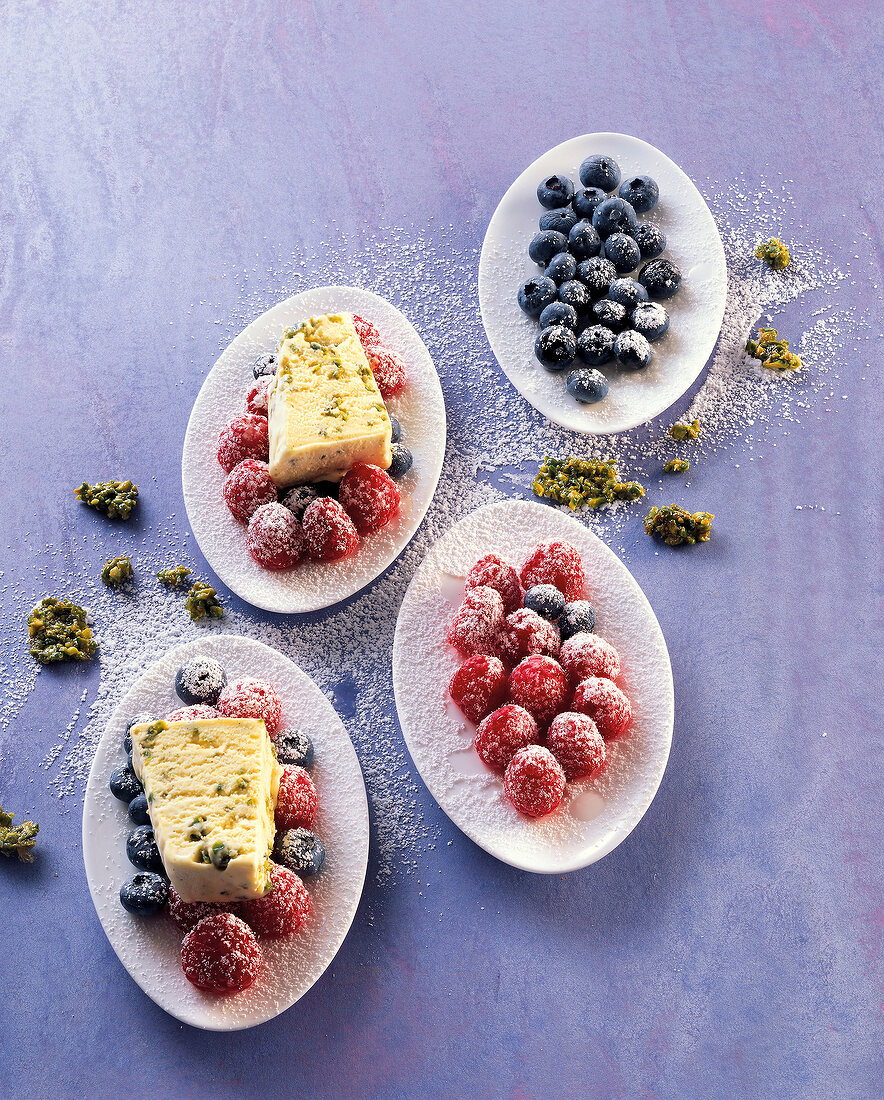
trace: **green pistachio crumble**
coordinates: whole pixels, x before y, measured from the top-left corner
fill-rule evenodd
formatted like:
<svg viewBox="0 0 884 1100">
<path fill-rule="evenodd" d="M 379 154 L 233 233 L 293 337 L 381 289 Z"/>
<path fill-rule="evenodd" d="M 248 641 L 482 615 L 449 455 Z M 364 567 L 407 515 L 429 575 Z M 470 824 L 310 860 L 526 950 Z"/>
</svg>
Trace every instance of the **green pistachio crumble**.
<svg viewBox="0 0 884 1100">
<path fill-rule="evenodd" d="M 692 545 L 698 542 L 708 541 L 711 533 L 711 522 L 715 515 L 704 512 L 690 513 L 676 504 L 666 507 L 653 506 L 644 521 L 646 534 L 662 539 L 667 545 L 676 546 L 685 543 Z"/>
<path fill-rule="evenodd" d="M 702 430 L 700 426 L 699 420 L 696 419 L 689 423 L 678 422 L 671 426 L 668 433 L 670 437 L 678 441 L 687 441 L 699 438 Z"/>
<path fill-rule="evenodd" d="M 612 459 L 600 460 L 583 460 L 571 456 L 561 459 L 546 455 L 531 486 L 537 497 L 552 499 L 556 504 L 567 505 L 573 512 L 585 507 L 596 509 L 616 500 L 633 500 L 643 496 L 646 490 L 637 482 L 620 482 Z"/>
<path fill-rule="evenodd" d="M 94 656 L 98 647 L 86 622 L 86 610 L 68 600 L 46 597 L 31 612 L 28 618 L 28 627 L 31 655 L 43 664 L 68 660 L 88 660 Z"/>
<path fill-rule="evenodd" d="M 182 565 L 178 565 L 159 571 L 156 576 L 160 583 L 167 588 L 178 588 L 185 584 L 192 571 L 188 568 Z"/>
<path fill-rule="evenodd" d="M 772 238 L 767 241 L 759 244 L 754 251 L 755 257 L 764 261 L 774 270 L 780 271 L 786 268 L 790 262 L 790 254 L 786 245 L 777 238 Z"/>
<path fill-rule="evenodd" d="M 757 340 L 751 338 L 747 341 L 746 348 L 747 354 L 760 361 L 763 367 L 775 370 L 794 370 L 800 368 L 802 364 L 800 357 L 796 354 L 789 351 L 789 344 L 787 340 L 778 338 L 777 330 L 772 328 L 761 328 Z"/>
<path fill-rule="evenodd" d="M 134 574 L 130 558 L 125 555 L 108 560 L 102 570 L 101 577 L 104 584 L 110 587 L 116 587 L 131 579 Z"/>
<path fill-rule="evenodd" d="M 117 518 L 128 520 L 137 505 L 138 489 L 131 480 L 121 481 L 110 480 L 104 483 L 97 483 L 92 486 L 85 482 L 74 491 L 77 499 L 112 519 Z"/>
<path fill-rule="evenodd" d="M 199 621 L 206 617 L 219 618 L 223 616 L 223 607 L 214 589 L 204 581 L 196 580 L 190 590 L 185 601 L 185 606 L 193 621 Z"/>
<path fill-rule="evenodd" d="M 663 469 L 665 473 L 672 474 L 683 473 L 688 471 L 690 467 L 689 461 L 681 458 L 674 458 L 665 463 Z"/>
<path fill-rule="evenodd" d="M 10 859 L 16 855 L 21 862 L 33 862 L 34 858 L 33 850 L 36 844 L 36 838 L 40 828 L 35 822 L 27 821 L 17 826 L 13 826 L 14 814 L 7 813 L 0 808 L 0 854 Z"/>
</svg>

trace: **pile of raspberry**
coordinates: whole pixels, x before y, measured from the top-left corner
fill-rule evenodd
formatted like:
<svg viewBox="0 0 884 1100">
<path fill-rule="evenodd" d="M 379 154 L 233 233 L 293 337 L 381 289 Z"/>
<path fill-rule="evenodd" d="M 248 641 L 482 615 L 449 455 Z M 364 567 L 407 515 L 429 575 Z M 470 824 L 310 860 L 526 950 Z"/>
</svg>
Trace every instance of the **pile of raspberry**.
<svg viewBox="0 0 884 1100">
<path fill-rule="evenodd" d="M 595 613 L 586 597 L 586 578 L 580 552 L 567 541 L 537 543 L 519 570 L 495 553 L 478 560 L 467 576 L 464 599 L 448 629 L 447 640 L 466 660 L 452 676 L 447 690 L 468 720 L 476 724 L 475 747 L 485 765 L 504 774 L 504 790 L 515 809 L 533 818 L 548 815 L 561 805 L 569 782 L 595 775 L 605 764 L 607 742 L 623 734 L 633 717 L 630 701 L 616 683 L 621 674 L 621 661 L 616 648 L 595 632 Z"/>
</svg>

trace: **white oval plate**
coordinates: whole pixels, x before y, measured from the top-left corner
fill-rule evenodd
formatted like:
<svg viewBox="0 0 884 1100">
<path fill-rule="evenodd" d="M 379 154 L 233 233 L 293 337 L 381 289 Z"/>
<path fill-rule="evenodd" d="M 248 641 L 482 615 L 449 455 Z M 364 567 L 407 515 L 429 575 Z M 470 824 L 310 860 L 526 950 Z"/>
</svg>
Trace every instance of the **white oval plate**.
<svg viewBox="0 0 884 1100">
<path fill-rule="evenodd" d="M 369 820 L 366 794 L 358 758 L 342 723 L 321 690 L 285 656 L 258 641 L 231 635 L 217 635 L 172 649 L 131 687 L 113 714 L 97 748 L 87 786 L 83 816 L 83 852 L 88 884 L 101 924 L 121 962 L 141 989 L 163 1009 L 183 1023 L 208 1030 L 225 1031 L 249 1028 L 277 1016 L 304 995 L 331 963 L 351 926 L 363 888 L 369 848 Z M 133 827 L 124 804 L 111 794 L 108 784 L 111 773 L 126 760 L 121 744 L 128 719 L 139 712 L 162 714 L 182 705 L 174 692 L 174 676 L 181 662 L 198 653 L 214 656 L 225 666 L 229 678 L 250 676 L 267 679 L 277 687 L 284 704 L 284 721 L 307 731 L 315 745 L 315 761 L 311 768 L 320 800 L 315 830 L 328 853 L 321 873 L 306 882 L 314 906 L 311 921 L 303 933 L 278 941 L 261 940 L 265 966 L 253 987 L 232 996 L 214 996 L 197 990 L 184 976 L 180 962 L 181 932 L 164 916 L 142 919 L 125 912 L 119 901 L 120 886 L 136 872 L 126 857 L 126 837 Z"/>
<path fill-rule="evenodd" d="M 541 873 L 561 873 L 584 867 L 612 851 L 636 826 L 653 799 L 665 769 L 672 738 L 674 707 L 672 675 L 667 648 L 659 624 L 642 590 L 616 555 L 580 523 L 554 508 L 530 502 L 507 501 L 482 506 L 451 529 L 431 548 L 408 588 L 398 616 L 393 653 L 394 693 L 402 732 L 416 766 L 432 795 L 455 824 L 485 851 L 516 868 Z M 504 794 L 502 777 L 483 766 L 473 746 L 474 728 L 447 695 L 448 680 L 462 661 L 444 637 L 462 597 L 464 579 L 471 566 L 486 553 L 498 553 L 519 568 L 537 541 L 566 539 L 580 550 L 600 634 L 612 642 L 621 654 L 624 672 L 618 683 L 632 701 L 634 717 L 627 734 L 608 743 L 608 762 L 598 776 L 569 784 L 561 808 L 545 818 L 535 820 L 517 813 Z"/>
<path fill-rule="evenodd" d="M 280 303 L 252 322 L 224 351 L 208 375 L 195 402 L 187 428 L 182 461 L 183 491 L 189 522 L 201 550 L 214 572 L 228 588 L 252 605 L 273 612 L 288 614 L 316 611 L 346 599 L 376 578 L 396 559 L 414 535 L 429 506 L 441 472 L 446 442 L 446 418 L 441 386 L 431 358 L 419 335 L 401 312 L 383 298 L 357 287 L 330 286 L 311 289 Z M 408 382 L 402 394 L 386 402 L 389 412 L 402 423 L 402 441 L 414 454 L 414 466 L 398 483 L 403 499 L 399 515 L 381 531 L 365 539 L 356 555 L 342 562 L 322 563 L 304 562 L 291 571 L 274 572 L 260 567 L 247 552 L 245 527 L 233 518 L 221 496 L 225 474 L 216 458 L 217 437 L 224 424 L 245 411 L 245 396 L 254 383 L 251 366 L 258 355 L 275 349 L 283 329 L 314 315 L 335 311 L 356 312 L 376 324 L 386 345 L 400 354 L 408 367 Z"/>
<path fill-rule="evenodd" d="M 549 420 L 578 432 L 604 434 L 627 430 L 656 417 L 681 396 L 700 374 L 714 347 L 723 321 L 727 287 L 727 274 L 722 242 L 709 208 L 690 178 L 671 160 L 649 143 L 623 134 L 595 133 L 571 139 L 544 154 L 522 173 L 505 194 L 491 220 L 484 240 L 479 269 L 479 301 L 488 340 L 503 370 L 520 394 Z M 538 323 L 523 313 L 516 300 L 519 284 L 540 271 L 526 252 L 543 210 L 536 197 L 537 184 L 545 177 L 560 172 L 579 185 L 578 167 L 589 154 L 608 153 L 618 161 L 624 179 L 635 173 L 650 174 L 660 186 L 660 199 L 655 210 L 638 218 L 658 223 L 668 238 L 664 256 L 673 260 L 684 272 L 679 293 L 663 303 L 672 318 L 669 331 L 653 345 L 652 365 L 640 372 L 622 371 L 606 366 L 600 368 L 610 381 L 609 393 L 602 402 L 583 406 L 567 394 L 564 375 L 547 372 L 533 355 Z"/>
</svg>

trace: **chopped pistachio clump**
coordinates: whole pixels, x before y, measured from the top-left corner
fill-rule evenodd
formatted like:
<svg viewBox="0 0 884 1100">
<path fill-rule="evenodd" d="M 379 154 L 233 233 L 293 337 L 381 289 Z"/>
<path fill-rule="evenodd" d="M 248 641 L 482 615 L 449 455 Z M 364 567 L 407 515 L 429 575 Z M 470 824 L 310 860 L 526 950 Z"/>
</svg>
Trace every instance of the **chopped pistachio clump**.
<svg viewBox="0 0 884 1100">
<path fill-rule="evenodd" d="M 670 546 L 676 546 L 683 543 L 692 544 L 707 541 L 711 533 L 711 522 L 715 515 L 705 512 L 690 513 L 677 505 L 663 507 L 653 506 L 644 521 L 645 530 L 648 535 L 657 537 Z"/>
<path fill-rule="evenodd" d="M 98 647 L 86 622 L 86 610 L 66 599 L 46 597 L 31 612 L 28 618 L 28 627 L 31 655 L 43 664 L 68 660 L 87 660 L 93 657 Z"/>
<path fill-rule="evenodd" d="M 97 483 L 92 486 L 85 482 L 75 490 L 75 497 L 82 502 L 103 513 L 109 518 L 119 518 L 127 521 L 138 503 L 138 489 L 131 480 L 121 481 L 111 480 L 103 483 Z"/>
<path fill-rule="evenodd" d="M 573 512 L 584 507 L 595 509 L 616 500 L 633 500 L 643 496 L 645 491 L 640 482 L 620 482 L 613 460 L 584 460 L 569 456 L 561 459 L 546 455 L 532 484 L 533 491 L 538 497 L 547 498 L 558 504 L 567 504 Z"/>
<path fill-rule="evenodd" d="M 167 588 L 179 588 L 185 583 L 192 572 L 190 569 L 182 565 L 178 565 L 159 571 L 156 575 L 160 583 Z"/>
<path fill-rule="evenodd" d="M 134 574 L 131 559 L 127 556 L 120 556 L 107 561 L 101 573 L 101 578 L 104 584 L 110 587 L 116 587 L 131 579 Z"/>
<path fill-rule="evenodd" d="M 702 430 L 698 418 L 689 423 L 678 422 L 671 426 L 668 433 L 670 437 L 678 441 L 687 441 L 699 438 Z"/>
<path fill-rule="evenodd" d="M 674 474 L 687 472 L 691 466 L 689 460 L 678 458 L 674 458 L 665 463 L 663 468 L 664 472 Z"/>
<path fill-rule="evenodd" d="M 786 268 L 790 262 L 790 254 L 786 245 L 777 238 L 772 238 L 767 241 L 759 244 L 754 251 L 755 257 L 764 261 L 773 269 L 778 271 Z"/>
<path fill-rule="evenodd" d="M 802 364 L 800 357 L 796 354 L 789 351 L 789 344 L 787 340 L 778 338 L 777 330 L 772 328 L 761 328 L 757 340 L 750 338 L 746 345 L 746 352 L 752 357 L 760 361 L 762 366 L 769 369 L 782 370 L 794 370 L 800 368 Z"/>
<path fill-rule="evenodd" d="M 204 581 L 196 580 L 190 590 L 185 601 L 185 606 L 193 621 L 199 621 L 206 617 L 219 618 L 223 616 L 223 607 L 214 589 Z"/>
<path fill-rule="evenodd" d="M 8 858 L 15 856 L 23 862 L 33 862 L 34 858 L 33 850 L 36 844 L 36 838 L 40 828 L 35 822 L 27 821 L 17 826 L 13 826 L 14 814 L 7 813 L 0 808 L 0 854 Z"/>
</svg>

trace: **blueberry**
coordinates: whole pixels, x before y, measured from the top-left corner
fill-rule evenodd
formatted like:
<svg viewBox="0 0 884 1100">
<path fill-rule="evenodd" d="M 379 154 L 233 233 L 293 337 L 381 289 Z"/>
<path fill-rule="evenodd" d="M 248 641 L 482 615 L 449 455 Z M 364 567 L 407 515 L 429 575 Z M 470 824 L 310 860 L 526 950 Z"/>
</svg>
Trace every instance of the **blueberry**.
<svg viewBox="0 0 884 1100">
<path fill-rule="evenodd" d="M 601 238 L 605 239 L 615 233 L 622 233 L 629 234 L 637 224 L 635 212 L 628 203 L 617 197 L 610 197 L 603 201 L 596 209 L 591 222 Z"/>
<path fill-rule="evenodd" d="M 557 231 L 567 236 L 572 226 L 577 222 L 578 218 L 574 211 L 569 206 L 555 208 L 544 212 L 539 221 L 539 227 L 541 231 L 550 230 Z"/>
<path fill-rule="evenodd" d="M 571 305 L 577 313 L 579 319 L 587 313 L 591 305 L 591 298 L 588 291 L 582 282 L 575 280 L 571 280 L 562 284 L 558 289 L 558 301 Z"/>
<path fill-rule="evenodd" d="M 534 348 L 536 357 L 547 370 L 554 371 L 559 371 L 567 369 L 573 361 L 576 353 L 576 336 L 572 330 L 562 325 L 553 325 L 540 331 L 536 339 Z"/>
<path fill-rule="evenodd" d="M 649 222 L 641 222 L 631 231 L 631 235 L 638 245 L 642 259 L 650 259 L 659 256 L 664 250 L 666 246 L 666 237 L 658 226 Z"/>
<path fill-rule="evenodd" d="M 647 289 L 650 299 L 665 299 L 674 295 L 679 288 L 682 276 L 678 267 L 669 260 L 657 258 L 652 260 L 643 266 L 637 280 Z"/>
<path fill-rule="evenodd" d="M 126 847 L 127 856 L 132 864 L 142 870 L 160 872 L 164 869 L 156 841 L 153 828 L 149 825 L 141 825 L 132 830 L 127 838 Z"/>
<path fill-rule="evenodd" d="M 143 791 L 130 802 L 128 811 L 130 819 L 135 825 L 148 825 L 150 822 L 149 809 L 147 798 Z"/>
<path fill-rule="evenodd" d="M 584 219 L 577 222 L 570 232 L 568 238 L 568 247 L 572 254 L 579 260 L 584 260 L 599 254 L 601 247 L 601 239 L 589 220 Z"/>
<path fill-rule="evenodd" d="M 579 177 L 585 188 L 597 188 L 605 192 L 611 192 L 616 188 L 621 178 L 621 174 L 618 164 L 612 157 L 605 155 L 591 155 L 582 162 L 579 171 Z"/>
<path fill-rule="evenodd" d="M 532 587 L 527 591 L 524 600 L 524 606 L 549 621 L 556 621 L 565 607 L 565 598 L 559 590 L 550 584 L 541 584 Z"/>
<path fill-rule="evenodd" d="M 634 330 L 644 336 L 647 340 L 652 342 L 660 338 L 669 328 L 669 317 L 664 307 L 656 302 L 639 302 L 631 314 L 631 325 Z"/>
<path fill-rule="evenodd" d="M 304 828 L 298 828 L 283 831 L 277 834 L 274 850 L 275 859 L 286 867 L 303 878 L 317 874 L 323 866 L 325 855 L 324 846 L 316 835 Z"/>
<path fill-rule="evenodd" d="M 567 376 L 566 385 L 567 392 L 579 402 L 588 404 L 595 403 L 601 400 L 607 395 L 609 388 L 609 382 L 602 373 L 594 368 L 580 367 L 571 371 Z"/>
<path fill-rule="evenodd" d="M 280 763 L 290 765 L 296 765 L 307 768 L 312 764 L 314 757 L 314 748 L 310 737 L 300 729 L 287 729 L 278 736 L 274 743 L 277 758 Z"/>
<path fill-rule="evenodd" d="M 131 754 L 132 750 L 132 746 L 131 731 L 134 726 L 154 721 L 154 716 L 142 713 L 131 718 L 127 724 L 123 740 L 123 746 L 124 750 L 127 754 Z"/>
<path fill-rule="evenodd" d="M 168 902 L 169 888 L 168 882 L 158 874 L 149 872 L 139 872 L 131 880 L 123 885 L 120 890 L 120 902 L 127 911 L 137 916 L 152 916 L 160 912 Z"/>
<path fill-rule="evenodd" d="M 592 325 L 583 330 L 580 334 L 577 341 L 577 354 L 583 363 L 593 367 L 601 365 L 613 359 L 613 352 L 615 336 L 610 329 L 601 325 Z"/>
<path fill-rule="evenodd" d="M 392 458 L 391 463 L 387 470 L 388 475 L 394 479 L 402 478 L 411 468 L 413 464 L 413 456 L 411 451 L 400 443 L 392 444 L 391 450 Z"/>
<path fill-rule="evenodd" d="M 187 660 L 179 669 L 175 678 L 175 690 L 180 699 L 188 706 L 203 704 L 214 705 L 227 683 L 227 676 L 225 670 L 218 661 L 208 656 L 200 655 Z"/>
<path fill-rule="evenodd" d="M 615 356 L 620 365 L 630 370 L 640 370 L 645 368 L 650 364 L 653 352 L 646 338 L 634 330 L 629 329 L 620 333 L 615 340 L 614 351 Z"/>
<path fill-rule="evenodd" d="M 315 485 L 300 485 L 289 489 L 281 499 L 281 503 L 300 521 L 308 506 L 319 498 L 319 493 Z"/>
<path fill-rule="evenodd" d="M 110 777 L 109 786 L 115 797 L 128 804 L 142 791 L 142 786 L 133 769 L 127 764 L 114 771 Z"/>
<path fill-rule="evenodd" d="M 577 278 L 586 287 L 590 294 L 594 298 L 606 295 L 608 289 L 617 276 L 616 268 L 610 261 L 601 256 L 597 256 L 578 263 Z"/>
<path fill-rule="evenodd" d="M 571 305 L 561 302 L 554 302 L 545 308 L 540 316 L 539 323 L 542 329 L 555 325 L 562 325 L 575 331 L 579 322 L 576 311 Z"/>
<path fill-rule="evenodd" d="M 390 417 L 391 427 L 391 443 L 398 443 L 401 437 L 401 426 L 398 420 L 394 417 Z"/>
<path fill-rule="evenodd" d="M 573 202 L 573 207 L 576 217 L 584 219 L 591 219 L 594 212 L 598 205 L 607 197 L 604 191 L 595 186 L 576 191 Z"/>
<path fill-rule="evenodd" d="M 526 313 L 532 316 L 538 316 L 546 306 L 556 299 L 557 293 L 557 287 L 553 280 L 544 276 L 537 276 L 528 280 L 518 290 L 518 302 L 521 309 Z"/>
<path fill-rule="evenodd" d="M 574 186 L 571 180 L 563 176 L 553 175 L 540 182 L 537 188 L 537 198 L 543 207 L 550 209 L 567 206 L 571 202 L 574 192 Z"/>
<path fill-rule="evenodd" d="M 547 265 L 544 273 L 546 277 L 550 278 L 558 285 L 575 277 L 577 266 L 577 261 L 568 251 L 555 254 Z"/>
<path fill-rule="evenodd" d="M 608 237 L 604 244 L 604 255 L 613 263 L 619 274 L 623 274 L 635 270 L 641 259 L 639 247 L 631 237 L 623 233 L 616 233 Z"/>
<path fill-rule="evenodd" d="M 586 600 L 580 600 L 567 603 L 559 622 L 561 637 L 563 641 L 578 633 L 584 632 L 593 633 L 596 621 L 595 611 Z"/>
<path fill-rule="evenodd" d="M 256 380 L 263 377 L 275 375 L 278 366 L 276 353 L 269 353 L 259 356 L 256 360 L 252 368 L 254 377 Z"/>
<path fill-rule="evenodd" d="M 599 323 L 616 332 L 621 330 L 625 327 L 627 319 L 627 309 L 619 303 L 613 302 L 608 299 L 601 299 L 593 304 L 592 311 Z"/>
<path fill-rule="evenodd" d="M 638 175 L 629 178 L 621 184 L 619 191 L 619 196 L 629 203 L 637 213 L 647 213 L 655 207 L 659 198 L 659 187 L 651 177 L 644 175 Z"/>
<path fill-rule="evenodd" d="M 552 230 L 546 230 L 536 234 L 529 244 L 528 251 L 530 257 L 535 263 L 546 266 L 555 254 L 568 250 L 568 238 L 562 233 Z"/>
<path fill-rule="evenodd" d="M 648 302 L 647 290 L 632 278 L 617 278 L 610 286 L 607 296 L 610 300 L 618 302 L 631 311 L 640 302 Z"/>
</svg>

